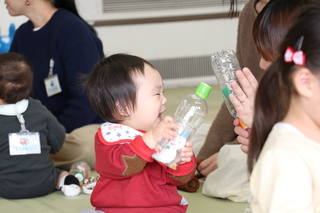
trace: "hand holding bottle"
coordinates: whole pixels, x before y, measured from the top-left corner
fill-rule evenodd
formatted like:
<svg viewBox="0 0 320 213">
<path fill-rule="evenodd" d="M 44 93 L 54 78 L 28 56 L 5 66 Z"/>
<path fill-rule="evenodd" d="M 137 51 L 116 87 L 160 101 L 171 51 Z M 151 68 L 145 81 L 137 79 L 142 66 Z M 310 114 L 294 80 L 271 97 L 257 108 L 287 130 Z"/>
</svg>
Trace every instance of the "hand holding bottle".
<svg viewBox="0 0 320 213">
<path fill-rule="evenodd" d="M 241 149 L 243 152 L 248 153 L 249 141 L 253 119 L 254 111 L 254 103 L 256 92 L 258 86 L 258 82 L 257 80 L 248 68 L 243 68 L 242 71 L 236 71 L 236 75 L 239 81 L 242 86 L 242 89 L 235 81 L 231 83 L 232 88 L 233 88 L 236 95 L 230 94 L 230 99 L 236 109 L 238 118 L 235 119 L 233 123 L 235 127 L 234 130 L 238 136 L 237 138 L 238 142 L 242 144 Z M 240 119 L 246 123 L 248 127 L 247 129 L 243 129 L 240 125 Z M 241 102 L 240 100 L 246 100 Z"/>
<path fill-rule="evenodd" d="M 249 144 L 250 140 L 249 140 L 251 132 L 251 128 L 243 129 L 240 125 L 240 119 L 236 118 L 233 123 L 235 127 L 234 126 L 234 131 L 238 136 L 237 135 L 237 140 L 241 145 L 241 147 L 240 147 L 243 152 L 247 154 L 249 149 Z"/>
<path fill-rule="evenodd" d="M 210 93 L 212 88 L 206 84 L 201 82 L 197 88 L 195 94 L 191 94 L 183 98 L 175 113 L 174 122 L 178 123 L 181 127 L 177 130 L 178 136 L 170 140 L 164 140 L 160 142 L 156 149 L 156 153 L 151 156 L 156 160 L 165 164 L 172 169 L 176 169 L 177 165 L 181 163 L 181 157 L 185 157 L 182 153 L 186 145 L 188 140 L 192 137 L 196 130 L 202 123 L 207 113 L 207 104 L 205 100 Z M 190 157 L 188 153 L 186 157 Z M 185 151 L 190 152 L 188 149 Z"/>
<path fill-rule="evenodd" d="M 185 146 L 181 149 L 180 157 L 181 161 L 179 162 L 180 164 L 190 162 L 192 159 L 193 153 L 194 155 L 193 150 L 193 145 L 191 141 L 187 141 Z"/>
<path fill-rule="evenodd" d="M 222 51 L 215 52 L 211 57 L 211 64 L 216 77 L 223 95 L 225 103 L 231 115 L 237 119 L 238 115 L 234 105 L 233 104 L 230 99 L 230 95 L 234 93 L 233 89 L 231 85 L 232 82 L 237 82 L 233 84 L 235 84 L 240 85 L 237 78 L 235 74 L 237 70 L 240 70 L 240 66 L 238 61 L 236 55 L 233 50 L 220 50 Z M 241 125 L 244 129 L 248 127 L 244 124 L 240 119 Z M 247 100 L 242 100 L 240 102 L 244 102 Z"/>
<path fill-rule="evenodd" d="M 148 131 L 142 136 L 145 142 L 150 149 L 157 149 L 159 143 L 164 140 L 170 140 L 176 137 L 178 134 L 176 130 L 180 128 L 179 124 L 175 123 L 172 117 L 168 116 L 166 116 L 163 120 L 150 130 Z"/>
<path fill-rule="evenodd" d="M 230 100 L 233 104 L 237 113 L 237 117 L 243 121 L 250 129 L 252 126 L 254 111 L 254 104 L 256 92 L 258 86 L 258 82 L 251 72 L 248 68 L 244 68 L 241 70 L 239 70 L 235 73 L 238 80 L 242 87 L 235 81 L 231 82 L 231 87 L 233 88 L 234 94 L 230 94 L 229 96 Z"/>
</svg>

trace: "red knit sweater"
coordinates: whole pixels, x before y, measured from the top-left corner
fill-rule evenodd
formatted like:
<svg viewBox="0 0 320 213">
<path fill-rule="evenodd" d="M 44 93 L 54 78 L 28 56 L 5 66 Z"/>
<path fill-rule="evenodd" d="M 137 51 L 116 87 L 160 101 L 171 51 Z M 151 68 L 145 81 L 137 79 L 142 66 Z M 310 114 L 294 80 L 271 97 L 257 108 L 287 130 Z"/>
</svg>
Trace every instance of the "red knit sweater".
<svg viewBox="0 0 320 213">
<path fill-rule="evenodd" d="M 196 165 L 194 156 L 191 162 L 179 165 L 177 170 L 173 170 L 153 160 L 151 156 L 154 152 L 144 142 L 141 136 L 144 133 L 122 125 L 106 123 L 98 130 L 95 139 L 96 163 L 96 171 L 99 173 L 100 177 L 91 196 L 91 203 L 96 209 L 110 213 L 115 212 L 141 213 L 146 212 L 155 212 L 159 213 L 166 212 L 186 212 L 187 208 L 187 203 L 183 203 L 183 198 L 177 191 L 176 185 L 182 184 L 188 182 L 193 176 Z M 130 132 L 131 136 L 120 134 Z"/>
</svg>

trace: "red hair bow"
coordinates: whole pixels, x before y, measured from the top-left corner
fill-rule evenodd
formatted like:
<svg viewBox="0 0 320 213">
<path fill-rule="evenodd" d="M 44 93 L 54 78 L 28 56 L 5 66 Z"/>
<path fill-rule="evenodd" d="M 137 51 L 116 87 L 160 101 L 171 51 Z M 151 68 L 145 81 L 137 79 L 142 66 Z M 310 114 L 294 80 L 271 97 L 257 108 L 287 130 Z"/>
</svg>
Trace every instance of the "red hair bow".
<svg viewBox="0 0 320 213">
<path fill-rule="evenodd" d="M 293 62 L 297 65 L 304 66 L 306 61 L 306 57 L 302 50 L 294 51 L 294 49 L 292 47 L 288 46 L 285 53 L 284 58 L 285 62 L 289 63 Z"/>
</svg>

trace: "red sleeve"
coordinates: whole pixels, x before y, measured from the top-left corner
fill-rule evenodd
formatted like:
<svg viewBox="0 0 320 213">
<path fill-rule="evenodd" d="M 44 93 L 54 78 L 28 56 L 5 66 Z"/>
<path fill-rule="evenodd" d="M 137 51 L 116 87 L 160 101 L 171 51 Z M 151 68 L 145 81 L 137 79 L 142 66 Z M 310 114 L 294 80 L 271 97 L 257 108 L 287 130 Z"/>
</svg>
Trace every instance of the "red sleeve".
<svg viewBox="0 0 320 213">
<path fill-rule="evenodd" d="M 168 174 L 168 182 L 175 185 L 180 185 L 186 183 L 191 180 L 194 176 L 196 168 L 196 160 L 195 156 L 193 156 L 191 161 L 187 163 L 181 164 L 179 164 L 176 170 L 170 168 L 165 166 L 166 165 L 161 165 L 164 167 Z"/>
<path fill-rule="evenodd" d="M 134 152 L 144 160 L 148 162 L 152 162 L 154 161 L 152 157 L 150 156 L 155 152 L 154 150 L 149 148 L 145 143 L 142 138 L 142 136 L 137 136 L 129 145 L 129 146 L 132 150 Z"/>
<path fill-rule="evenodd" d="M 133 158 L 137 155 L 143 160 L 147 162 L 151 162 L 154 160 L 150 157 L 154 151 L 149 148 L 143 141 L 141 136 L 137 136 L 134 140 L 121 140 L 118 144 L 114 143 L 109 143 L 106 141 L 101 141 L 104 140 L 100 135 L 99 130 L 95 137 L 96 166 L 95 168 L 98 173 L 105 176 L 112 178 L 120 179 L 128 177 L 128 175 L 124 175 L 128 168 L 128 166 L 123 158 L 129 159 L 126 157 L 132 157 L 132 161 L 140 159 Z M 141 165 L 141 159 L 138 163 Z M 132 164 L 136 165 L 135 163 Z"/>
</svg>

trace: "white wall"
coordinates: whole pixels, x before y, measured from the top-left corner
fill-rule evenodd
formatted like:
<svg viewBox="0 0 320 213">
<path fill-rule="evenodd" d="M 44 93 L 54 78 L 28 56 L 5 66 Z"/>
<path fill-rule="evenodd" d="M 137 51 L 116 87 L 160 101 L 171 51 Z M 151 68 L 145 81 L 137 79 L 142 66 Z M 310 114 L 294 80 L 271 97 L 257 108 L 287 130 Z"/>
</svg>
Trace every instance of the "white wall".
<svg viewBox="0 0 320 213">
<path fill-rule="evenodd" d="M 238 18 L 231 19 L 220 19 L 195 21 L 177 22 L 153 24 L 127 25 L 118 26 L 100 27 L 96 28 L 104 46 L 105 55 L 122 52 L 138 55 L 147 59 L 159 59 L 175 57 L 180 57 L 210 55 L 216 51 L 227 48 L 235 49 L 236 45 L 237 26 Z M 17 28 L 22 23 L 28 19 L 23 16 L 15 17 L 11 17 L 8 13 L 3 3 L 0 7 L 0 35 L 7 35 L 10 23 L 15 23 Z"/>
<path fill-rule="evenodd" d="M 214 52 L 224 48 L 230 48 L 235 49 L 236 45 L 237 23 L 237 19 L 218 19 L 214 20 L 191 21 L 181 22 L 177 22 L 154 24 L 147 24 L 120 26 L 100 27 L 96 28 L 100 37 L 104 43 L 105 54 L 109 54 L 117 52 L 124 52 L 138 55 L 147 59 L 159 59 L 175 57 L 181 57 L 210 55 Z"/>
<path fill-rule="evenodd" d="M 0 5 L 0 34 L 1 36 L 6 35 L 6 37 L 9 33 L 9 27 L 11 23 L 14 23 L 16 26 L 16 28 L 22 23 L 29 19 L 23 16 L 11 17 L 8 13 L 7 9 L 5 8 L 4 1 L 2 1 Z"/>
</svg>

